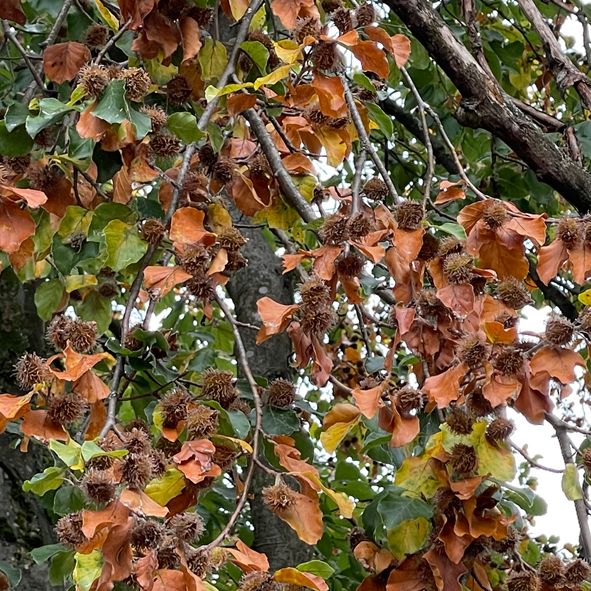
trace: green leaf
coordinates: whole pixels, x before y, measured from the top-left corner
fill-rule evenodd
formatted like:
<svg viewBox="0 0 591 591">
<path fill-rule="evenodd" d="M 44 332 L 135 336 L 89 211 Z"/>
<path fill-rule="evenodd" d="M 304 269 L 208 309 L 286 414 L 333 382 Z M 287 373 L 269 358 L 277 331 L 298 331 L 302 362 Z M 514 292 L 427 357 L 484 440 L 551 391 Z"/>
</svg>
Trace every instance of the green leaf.
<svg viewBox="0 0 591 591">
<path fill-rule="evenodd" d="M 451 222 L 447 222 L 435 227 L 442 231 L 455 237 L 460 240 L 466 240 L 466 234 L 464 229 L 461 225 Z"/>
<path fill-rule="evenodd" d="M 164 475 L 149 482 L 145 489 L 146 494 L 159 505 L 164 506 L 172 499 L 179 495 L 185 485 L 185 481 L 183 473 L 172 467 L 167 469 Z"/>
<path fill-rule="evenodd" d="M 39 473 L 23 483 L 22 487 L 25 492 L 32 492 L 38 496 L 42 496 L 51 490 L 54 490 L 60 487 L 65 478 L 65 469 L 56 466 L 47 468 L 41 473 Z"/>
<path fill-rule="evenodd" d="M 82 554 L 77 552 L 75 555 L 75 566 L 73 572 L 73 579 L 77 586 L 77 591 L 89 591 L 94 581 L 99 577 L 102 570 L 103 559 L 101 550 L 95 550 L 88 554 Z"/>
<path fill-rule="evenodd" d="M 67 550 L 67 548 L 64 544 L 59 543 L 55 544 L 45 545 L 35 549 L 31 550 L 30 554 L 33 560 L 36 564 L 40 564 L 47 561 L 54 556 L 58 554 Z"/>
<path fill-rule="evenodd" d="M 334 574 L 335 570 L 328 564 L 320 560 L 313 560 L 306 562 L 302 563 L 296 566 L 297 570 L 313 574 L 319 576 L 324 579 L 328 579 Z"/>
<path fill-rule="evenodd" d="M 42 130 L 52 125 L 60 120 L 68 112 L 73 108 L 54 98 L 44 98 L 39 101 L 39 111 L 37 115 L 27 117 L 25 127 L 29 135 L 33 138 Z"/>
<path fill-rule="evenodd" d="M 12 157 L 17 156 L 29 155 L 33 146 L 33 141 L 26 131 L 25 126 L 20 126 L 9 132 L 4 121 L 0 121 L 0 155 Z"/>
<path fill-rule="evenodd" d="M 55 586 L 62 585 L 66 578 L 69 578 L 75 566 L 75 551 L 67 550 L 57 554 L 51 558 L 49 570 L 48 574 L 50 583 Z"/>
<path fill-rule="evenodd" d="M 583 492 L 579 480 L 579 476 L 576 465 L 572 463 L 568 463 L 565 467 L 565 471 L 562 477 L 561 486 L 562 484 L 562 489 L 568 499 L 574 501 L 583 499 Z"/>
<path fill-rule="evenodd" d="M 167 122 L 167 127 L 182 141 L 187 144 L 195 142 L 204 137 L 204 134 L 198 129 L 196 117 L 190 113 L 186 112 L 179 112 L 169 115 Z"/>
<path fill-rule="evenodd" d="M 387 529 L 393 529 L 403 522 L 411 519 L 415 519 L 421 517 L 428 519 L 432 516 L 432 507 L 428 504 L 420 499 L 404 495 L 401 489 L 389 490 L 387 495 L 379 500 L 379 512 Z"/>
<path fill-rule="evenodd" d="M 388 547 L 396 558 L 401 560 L 408 555 L 413 554 L 419 550 L 425 545 L 431 530 L 431 523 L 423 517 L 417 517 L 419 518 L 406 520 L 394 528 L 388 529 L 387 533 Z"/>
<path fill-rule="evenodd" d="M 70 240 L 73 235 L 80 234 L 88 235 L 89 228 L 93 218 L 93 212 L 78 206 L 71 205 L 67 207 L 64 217 L 61 220 L 57 233 L 64 241 Z"/>
<path fill-rule="evenodd" d="M 239 411 L 228 411 L 227 413 L 228 417 L 233 429 L 233 434 L 240 439 L 244 439 L 247 435 L 251 429 L 251 425 L 249 419 L 243 412 Z"/>
<path fill-rule="evenodd" d="M 103 235 L 101 241 L 101 251 L 105 253 L 105 260 L 104 264 L 115 271 L 119 271 L 140 260 L 148 248 L 148 244 L 140 238 L 136 227 L 125 223 L 120 220 L 111 220 L 104 229 Z"/>
<path fill-rule="evenodd" d="M 268 407 L 264 409 L 262 420 L 263 431 L 270 435 L 288 435 L 300 429 L 300 425 L 299 420 L 294 411 L 288 410 L 283 410 L 272 407 Z"/>
<path fill-rule="evenodd" d="M 81 470 L 85 467 L 82 462 L 81 447 L 77 442 L 70 438 L 69 443 L 65 444 L 55 440 L 50 440 L 49 445 L 49 449 L 55 453 L 67 466 L 75 470 Z"/>
<path fill-rule="evenodd" d="M 53 279 L 42 283 L 37 288 L 35 294 L 34 299 L 39 317 L 45 321 L 49 321 L 54 313 L 60 306 L 64 297 L 65 293 L 64 287 L 58 279 Z"/>
<path fill-rule="evenodd" d="M 86 503 L 85 497 L 81 489 L 77 486 L 73 486 L 63 486 L 56 491 L 53 503 L 53 511 L 58 515 L 63 516 L 80 510 L 84 508 Z"/>
<path fill-rule="evenodd" d="M 376 103 L 370 102 L 366 102 L 365 105 L 370 115 L 370 119 L 378 125 L 380 130 L 387 139 L 390 139 L 394 133 L 394 128 L 391 117 L 388 116 Z"/>
<path fill-rule="evenodd" d="M 102 448 L 93 441 L 85 441 L 81 447 L 81 454 L 84 462 L 89 462 L 92 458 L 104 456 L 114 458 L 120 458 L 126 456 L 128 452 L 127 450 L 123 449 L 108 451 L 103 450 Z"/>
<path fill-rule="evenodd" d="M 100 239 L 107 224 L 113 220 L 130 221 L 133 217 L 133 213 L 130 208 L 125 205 L 118 203 L 101 203 L 96 208 L 93 213 L 92 221 L 88 229 L 89 239 L 96 240 Z"/>
<path fill-rule="evenodd" d="M 528 515 L 535 516 L 543 515 L 547 513 L 547 504 L 545 500 L 528 488 L 512 488 L 504 491 L 504 497 L 516 504 L 525 511 Z"/>
<path fill-rule="evenodd" d="M 112 317 L 112 305 L 110 299 L 102 296 L 97 289 L 92 289 L 87 291 L 82 302 L 76 308 L 77 313 L 83 320 L 90 321 L 95 321 L 97 324 L 98 333 L 103 334 L 108 330 Z"/>
<path fill-rule="evenodd" d="M 29 114 L 29 110 L 26 104 L 16 102 L 9 106 L 6 112 L 4 120 L 5 122 L 7 131 L 11 132 L 19 126 L 24 124 Z"/>
<path fill-rule="evenodd" d="M 265 74 L 267 64 L 269 57 L 269 51 L 263 44 L 258 41 L 245 41 L 241 43 L 240 48 L 248 55 L 259 70 L 261 74 Z"/>
<path fill-rule="evenodd" d="M 204 82 L 209 82 L 213 80 L 217 80 L 223 72 L 227 64 L 228 60 L 227 52 L 223 43 L 214 41 L 212 37 L 207 37 L 204 42 L 202 47 L 198 55 L 198 59 L 201 69 L 201 74 Z"/>
<path fill-rule="evenodd" d="M 16 588 L 19 584 L 21 580 L 22 576 L 21 570 L 4 561 L 0 561 L 0 571 L 5 574 L 11 588 Z"/>
</svg>

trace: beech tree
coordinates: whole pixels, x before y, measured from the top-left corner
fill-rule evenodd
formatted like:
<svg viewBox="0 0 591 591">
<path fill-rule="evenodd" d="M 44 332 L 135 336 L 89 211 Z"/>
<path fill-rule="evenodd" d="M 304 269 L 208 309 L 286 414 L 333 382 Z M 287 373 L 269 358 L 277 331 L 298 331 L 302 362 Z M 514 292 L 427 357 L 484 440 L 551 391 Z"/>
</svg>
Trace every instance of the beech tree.
<svg viewBox="0 0 591 591">
<path fill-rule="evenodd" d="M 588 342 L 591 338 L 591 146 L 590 11 L 581 0 L 385 0 L 375 3 L 352 0 L 0 0 L 3 36 L 0 52 L 0 223 L 2 388 L 0 396 L 2 490 L 9 508 L 1 523 L 0 588 L 171 591 L 349 591 L 589 591 L 591 587 L 591 440 Z M 561 539 L 560 513 L 553 532 L 535 536 L 530 524 L 547 509 L 535 470 L 555 472 L 581 531 L 578 540 Z M 513 430 L 528 421 L 562 453 L 564 466 L 552 466 L 512 441 Z M 533 333 L 519 326 L 533 308 L 547 309 L 545 324 Z"/>
</svg>

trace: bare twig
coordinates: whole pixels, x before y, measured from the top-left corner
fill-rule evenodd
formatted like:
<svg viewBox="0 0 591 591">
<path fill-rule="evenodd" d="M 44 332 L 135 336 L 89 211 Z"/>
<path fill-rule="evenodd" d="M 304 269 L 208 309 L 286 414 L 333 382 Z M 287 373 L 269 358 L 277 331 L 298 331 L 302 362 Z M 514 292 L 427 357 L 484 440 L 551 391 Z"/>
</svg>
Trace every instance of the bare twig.
<svg viewBox="0 0 591 591">
<path fill-rule="evenodd" d="M 361 210 L 362 203 L 360 195 L 360 189 L 363 169 L 366 159 L 366 150 L 362 148 L 357 160 L 353 181 L 351 186 L 352 192 L 351 215 L 352 217 Z"/>
<path fill-rule="evenodd" d="M 543 465 L 538 462 L 534 459 L 522 448 L 516 444 L 512 441 L 510 441 L 510 446 L 516 451 L 530 464 L 534 467 L 550 472 L 555 473 L 563 473 L 564 469 L 551 468 Z"/>
<path fill-rule="evenodd" d="M 111 48 L 123 35 L 127 30 L 131 22 L 131 18 L 121 26 L 117 32 L 105 45 L 100 51 L 94 61 L 94 65 L 99 65 L 102 60 L 107 53 Z"/>
<path fill-rule="evenodd" d="M 27 67 L 30 71 L 36 84 L 41 90 L 45 91 L 45 87 L 40 75 L 34 64 L 31 61 L 25 49 L 20 42 L 8 23 L 4 20 L 2 21 L 4 33 L 13 44 L 21 55 Z"/>
</svg>

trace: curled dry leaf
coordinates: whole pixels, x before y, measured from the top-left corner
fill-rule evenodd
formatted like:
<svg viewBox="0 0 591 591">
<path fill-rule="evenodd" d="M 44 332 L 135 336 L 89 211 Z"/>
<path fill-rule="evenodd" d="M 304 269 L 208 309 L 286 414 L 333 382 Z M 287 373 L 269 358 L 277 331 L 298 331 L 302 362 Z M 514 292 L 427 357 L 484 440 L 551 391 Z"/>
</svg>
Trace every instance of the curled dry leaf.
<svg viewBox="0 0 591 591">
<path fill-rule="evenodd" d="M 347 403 L 340 403 L 333 406 L 325 416 L 323 422 L 323 430 L 320 436 L 320 440 L 323 446 L 328 453 L 334 453 L 339 445 L 351 430 L 356 426 L 360 419 L 360 410 L 356 407 Z"/>
<path fill-rule="evenodd" d="M 211 441 L 204 439 L 186 441 L 183 445 L 180 452 L 173 457 L 173 461 L 177 464 L 179 470 L 184 474 L 187 479 L 196 484 L 210 477 L 215 477 L 221 474 L 221 468 L 212 462 L 212 458 L 215 452 L 215 447 Z"/>
<path fill-rule="evenodd" d="M 257 305 L 258 313 L 263 323 L 263 327 L 259 331 L 257 335 L 257 344 L 262 343 L 273 335 L 282 332 L 286 329 L 295 313 L 298 309 L 299 305 L 286 305 L 278 303 L 268 297 L 263 297 L 257 301 Z"/>
<path fill-rule="evenodd" d="M 267 572 L 269 569 L 269 564 L 267 556 L 263 553 L 258 552 L 248 547 L 241 539 L 236 542 L 236 548 L 225 548 L 225 551 L 229 553 L 232 557 L 231 559 L 244 573 L 257 572 Z"/>
<path fill-rule="evenodd" d="M 55 377 L 63 380 L 75 382 L 81 378 L 84 374 L 101 361 L 113 361 L 113 357 L 109 353 L 105 352 L 90 355 L 80 354 L 73 350 L 69 343 L 62 354 L 56 355 L 49 359 L 47 363 L 51 363 L 56 359 L 63 359 L 65 370 L 61 371 L 50 368 Z"/>
<path fill-rule="evenodd" d="M 144 272 L 144 286 L 150 293 L 153 297 L 162 298 L 172 290 L 176 286 L 190 279 L 191 275 L 178 266 L 147 266 Z"/>
</svg>

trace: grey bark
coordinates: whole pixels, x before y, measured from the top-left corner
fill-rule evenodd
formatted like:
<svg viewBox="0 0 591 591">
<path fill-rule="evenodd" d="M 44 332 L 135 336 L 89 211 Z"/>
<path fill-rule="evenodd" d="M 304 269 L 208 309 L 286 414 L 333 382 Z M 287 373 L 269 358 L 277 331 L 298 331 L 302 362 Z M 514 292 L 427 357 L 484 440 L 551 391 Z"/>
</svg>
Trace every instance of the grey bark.
<svg viewBox="0 0 591 591">
<path fill-rule="evenodd" d="M 256 303 L 261 297 L 268 296 L 281 303 L 293 303 L 293 291 L 289 280 L 282 274 L 281 263 L 265 239 L 261 228 L 241 230 L 249 241 L 242 251 L 248 260 L 248 266 L 235 274 L 229 284 L 228 289 L 235 305 L 237 319 L 242 322 L 260 325 Z M 254 549 L 267 555 L 269 559 L 271 570 L 293 565 L 311 559 L 311 547 L 301 542 L 292 529 L 264 506 L 260 492 L 266 486 L 273 483 L 273 479 L 258 467 L 253 482 L 253 496 L 250 503 L 251 515 L 255 533 Z M 240 332 L 248 353 L 248 360 L 255 377 L 260 376 L 270 380 L 279 377 L 290 378 L 289 360 L 291 349 L 289 338 L 285 334 L 274 337 L 260 345 L 256 345 L 256 331 L 243 327 Z"/>
<path fill-rule="evenodd" d="M 50 465 L 47 452 L 40 446 L 31 444 L 27 454 L 15 449 L 16 437 L 3 432 L 0 436 L 0 498 L 2 502 L 0 512 L 0 561 L 5 562 L 21 570 L 22 578 L 19 589 L 46 591 L 54 589 L 47 580 L 47 565 L 35 565 L 29 554 L 30 550 L 43 545 L 54 543 L 52 524 L 47 514 L 34 495 L 22 491 L 23 482 Z M 26 351 L 35 351 L 42 354 L 44 350 L 44 324 L 37 315 L 33 297 L 35 286 L 31 284 L 23 286 L 9 269 L 0 274 L 0 393 L 18 393 L 14 378 L 14 364 L 20 355 Z"/>
</svg>

